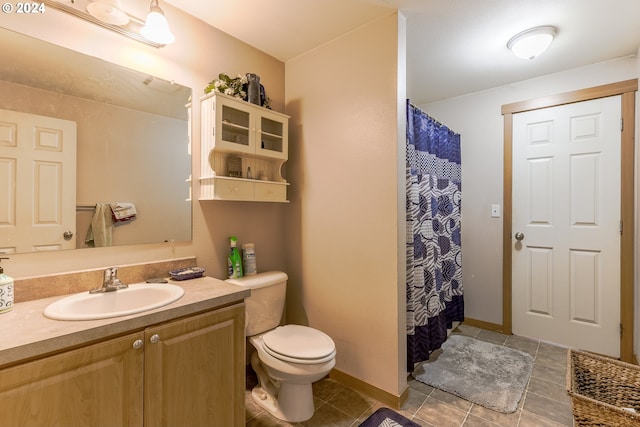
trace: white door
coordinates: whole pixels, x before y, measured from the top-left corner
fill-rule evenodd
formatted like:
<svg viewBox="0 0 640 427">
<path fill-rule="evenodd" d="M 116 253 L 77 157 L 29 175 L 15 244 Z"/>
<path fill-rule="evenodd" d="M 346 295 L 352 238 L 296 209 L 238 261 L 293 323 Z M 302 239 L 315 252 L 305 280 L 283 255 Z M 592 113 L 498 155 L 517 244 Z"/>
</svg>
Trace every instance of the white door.
<svg viewBox="0 0 640 427">
<path fill-rule="evenodd" d="M 528 112 L 513 114 L 513 222 L 512 279 L 513 333 L 612 356 L 618 357 L 620 349 L 620 209 L 621 98 L 616 96 Z"/>
<path fill-rule="evenodd" d="M 76 172 L 76 122 L 7 110 L 0 110 L 0 253 L 14 253 L 68 249 L 75 248 Z"/>
</svg>

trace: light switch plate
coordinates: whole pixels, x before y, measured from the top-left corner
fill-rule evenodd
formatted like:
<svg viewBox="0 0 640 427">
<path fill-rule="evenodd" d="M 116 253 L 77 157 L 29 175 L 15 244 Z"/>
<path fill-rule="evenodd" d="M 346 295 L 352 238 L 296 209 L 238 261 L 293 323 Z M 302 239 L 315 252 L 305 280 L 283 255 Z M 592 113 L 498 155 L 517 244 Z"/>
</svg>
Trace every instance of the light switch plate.
<svg viewBox="0 0 640 427">
<path fill-rule="evenodd" d="M 492 204 L 494 205 L 491 205 L 491 217 L 494 218 L 499 218 L 500 216 L 500 205 L 496 204 Z"/>
</svg>

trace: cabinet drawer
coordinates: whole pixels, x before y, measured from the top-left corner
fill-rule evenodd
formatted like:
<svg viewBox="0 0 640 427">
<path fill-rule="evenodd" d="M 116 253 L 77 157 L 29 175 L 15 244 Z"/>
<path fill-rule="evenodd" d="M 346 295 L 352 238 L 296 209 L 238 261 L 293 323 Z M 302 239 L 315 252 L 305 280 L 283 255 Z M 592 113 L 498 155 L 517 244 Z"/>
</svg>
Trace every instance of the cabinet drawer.
<svg viewBox="0 0 640 427">
<path fill-rule="evenodd" d="M 265 182 L 255 181 L 255 201 L 286 201 L 286 185 L 277 183 L 269 182 Z"/>
<path fill-rule="evenodd" d="M 217 178 L 215 181 L 215 199 L 236 200 L 252 200 L 254 193 L 253 182 L 233 179 L 225 179 Z"/>
</svg>

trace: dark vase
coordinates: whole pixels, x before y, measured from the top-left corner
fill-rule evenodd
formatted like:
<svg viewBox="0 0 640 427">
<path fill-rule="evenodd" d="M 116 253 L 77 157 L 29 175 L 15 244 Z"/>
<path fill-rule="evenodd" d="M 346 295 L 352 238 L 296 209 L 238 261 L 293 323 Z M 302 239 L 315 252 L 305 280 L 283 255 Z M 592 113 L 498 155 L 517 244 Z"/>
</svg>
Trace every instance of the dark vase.
<svg viewBox="0 0 640 427">
<path fill-rule="evenodd" d="M 260 78 L 257 74 L 249 73 L 247 74 L 248 86 L 247 94 L 248 96 L 248 102 L 258 105 L 261 105 L 260 86 Z"/>
</svg>

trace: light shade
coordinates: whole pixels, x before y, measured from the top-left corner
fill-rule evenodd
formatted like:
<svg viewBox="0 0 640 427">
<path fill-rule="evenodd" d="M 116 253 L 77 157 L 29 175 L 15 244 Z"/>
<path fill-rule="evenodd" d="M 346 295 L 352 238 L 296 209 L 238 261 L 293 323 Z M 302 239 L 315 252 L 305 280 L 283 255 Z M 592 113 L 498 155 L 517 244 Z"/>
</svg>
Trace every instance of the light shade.
<svg viewBox="0 0 640 427">
<path fill-rule="evenodd" d="M 529 29 L 517 34 L 508 41 L 507 46 L 517 57 L 525 59 L 533 59 L 543 53 L 549 46 L 557 34 L 557 29 L 552 26 L 542 26 Z"/>
<path fill-rule="evenodd" d="M 141 30 L 141 34 L 147 39 L 160 44 L 169 44 L 175 42 L 175 36 L 170 30 L 166 19 L 162 10 L 158 4 L 158 0 L 153 0 L 151 4 L 150 11 L 147 16 L 145 24 Z"/>
</svg>

